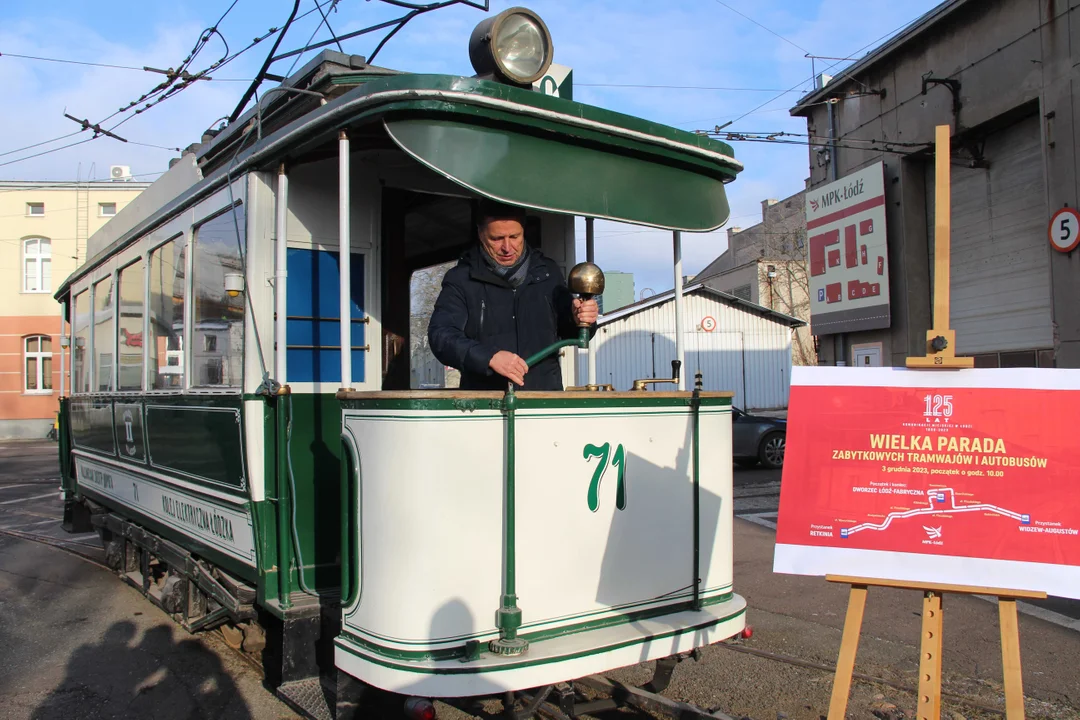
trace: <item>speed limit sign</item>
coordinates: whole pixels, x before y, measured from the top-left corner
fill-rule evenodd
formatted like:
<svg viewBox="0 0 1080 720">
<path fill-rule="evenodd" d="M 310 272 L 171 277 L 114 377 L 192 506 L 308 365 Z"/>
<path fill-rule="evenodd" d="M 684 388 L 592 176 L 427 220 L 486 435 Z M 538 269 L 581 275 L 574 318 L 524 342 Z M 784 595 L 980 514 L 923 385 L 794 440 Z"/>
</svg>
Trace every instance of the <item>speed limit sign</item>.
<svg viewBox="0 0 1080 720">
<path fill-rule="evenodd" d="M 701 326 L 706 332 L 712 332 L 716 327 L 716 321 L 712 316 L 706 316 L 702 319 Z"/>
<path fill-rule="evenodd" d="M 1049 237 L 1052 247 L 1059 252 L 1067 253 L 1076 248 L 1080 242 L 1080 212 L 1072 208 L 1062 208 L 1053 214 L 1048 230 Z"/>
</svg>

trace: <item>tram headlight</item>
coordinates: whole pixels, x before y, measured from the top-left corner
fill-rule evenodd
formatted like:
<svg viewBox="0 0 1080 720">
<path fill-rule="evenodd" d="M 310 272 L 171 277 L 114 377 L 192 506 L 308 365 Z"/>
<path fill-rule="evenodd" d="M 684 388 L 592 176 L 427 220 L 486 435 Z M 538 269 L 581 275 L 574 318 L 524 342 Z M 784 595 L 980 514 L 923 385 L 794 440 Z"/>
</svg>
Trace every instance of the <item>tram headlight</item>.
<svg viewBox="0 0 1080 720">
<path fill-rule="evenodd" d="M 469 45 L 470 59 L 478 75 L 493 74 L 510 83 L 527 86 L 543 77 L 552 62 L 553 45 L 549 31 L 540 17 L 532 11 L 521 7 L 513 7 L 481 22 L 474 28 Z"/>
</svg>

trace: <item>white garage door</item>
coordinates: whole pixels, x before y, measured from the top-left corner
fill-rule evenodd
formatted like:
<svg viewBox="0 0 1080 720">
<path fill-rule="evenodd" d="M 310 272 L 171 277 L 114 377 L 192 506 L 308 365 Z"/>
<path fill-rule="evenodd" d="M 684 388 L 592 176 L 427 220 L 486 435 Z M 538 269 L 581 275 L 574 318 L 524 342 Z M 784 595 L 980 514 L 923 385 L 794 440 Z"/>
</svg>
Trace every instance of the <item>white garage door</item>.
<svg viewBox="0 0 1080 720">
<path fill-rule="evenodd" d="M 954 162 L 951 168 L 952 211 L 951 260 L 951 326 L 956 332 L 956 351 L 966 355 L 1053 347 L 1051 297 L 1043 171 L 1038 116 L 1033 115 L 987 137 L 983 148 L 988 168 L 967 168 Z M 927 163 L 926 183 L 930 268 L 934 261 L 934 165 Z"/>
</svg>

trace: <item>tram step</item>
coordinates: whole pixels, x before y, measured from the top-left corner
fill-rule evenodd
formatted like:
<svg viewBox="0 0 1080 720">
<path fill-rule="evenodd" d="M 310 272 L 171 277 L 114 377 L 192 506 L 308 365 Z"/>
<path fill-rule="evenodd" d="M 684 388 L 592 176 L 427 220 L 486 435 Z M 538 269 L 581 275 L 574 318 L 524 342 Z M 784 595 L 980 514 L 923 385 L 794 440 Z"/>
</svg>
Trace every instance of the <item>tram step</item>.
<svg viewBox="0 0 1080 720">
<path fill-rule="evenodd" d="M 317 720 L 335 720 L 336 714 L 334 709 L 335 697 L 334 687 L 316 677 L 303 680 L 285 683 L 279 686 L 275 692 L 288 704 L 308 717 Z"/>
</svg>

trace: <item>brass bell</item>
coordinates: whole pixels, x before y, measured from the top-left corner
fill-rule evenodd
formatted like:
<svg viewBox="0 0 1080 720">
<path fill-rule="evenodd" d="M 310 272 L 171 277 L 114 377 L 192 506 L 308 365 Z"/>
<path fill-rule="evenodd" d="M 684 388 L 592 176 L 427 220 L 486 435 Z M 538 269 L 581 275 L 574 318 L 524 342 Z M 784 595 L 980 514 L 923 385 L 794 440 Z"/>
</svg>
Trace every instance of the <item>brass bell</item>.
<svg viewBox="0 0 1080 720">
<path fill-rule="evenodd" d="M 584 299 L 588 299 L 592 297 L 603 293 L 605 286 L 605 278 L 601 269 L 595 264 L 588 262 L 583 262 L 574 266 L 571 270 L 568 277 L 568 285 L 570 290 Z"/>
</svg>

